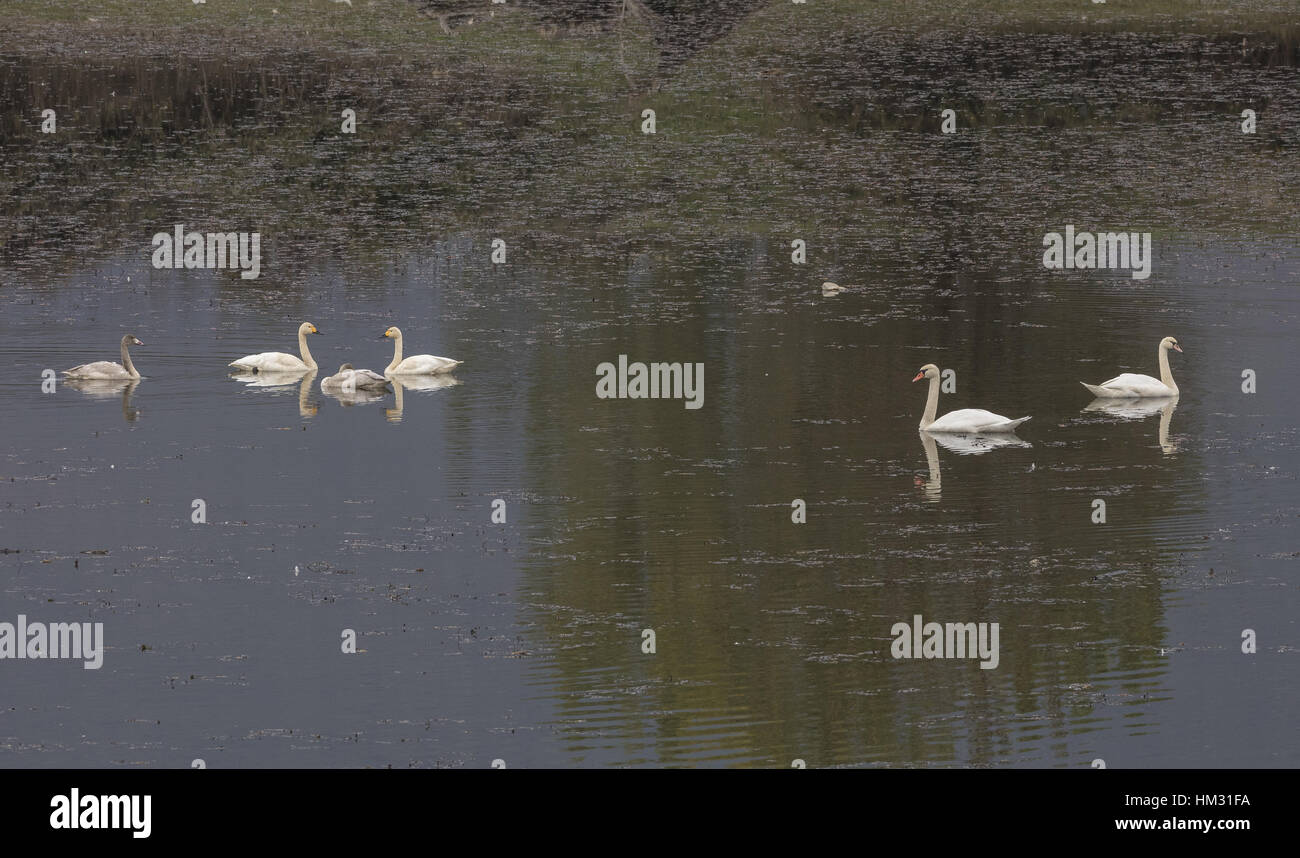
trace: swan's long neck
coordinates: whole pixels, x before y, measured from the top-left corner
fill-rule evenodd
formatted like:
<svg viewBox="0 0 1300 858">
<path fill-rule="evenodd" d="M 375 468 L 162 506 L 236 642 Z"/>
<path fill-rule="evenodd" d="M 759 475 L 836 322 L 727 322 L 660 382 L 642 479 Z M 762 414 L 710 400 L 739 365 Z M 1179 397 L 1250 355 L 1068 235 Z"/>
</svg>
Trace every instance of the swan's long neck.
<svg viewBox="0 0 1300 858">
<path fill-rule="evenodd" d="M 318 367 L 312 356 L 307 343 L 307 332 L 304 330 L 299 330 L 299 337 L 300 354 L 303 361 L 311 370 L 316 370 Z"/>
<path fill-rule="evenodd" d="M 392 361 L 385 372 L 392 372 L 402 362 L 403 356 L 403 343 L 402 336 L 399 332 L 394 338 L 394 356 Z"/>
<path fill-rule="evenodd" d="M 120 353 L 123 367 L 131 377 L 138 378 L 139 374 L 132 362 L 129 354 L 127 341 L 122 341 L 120 349 Z"/>
<path fill-rule="evenodd" d="M 926 405 L 920 424 L 920 428 L 924 429 L 934 422 L 936 416 L 940 390 L 940 379 L 936 376 L 931 378 L 930 377 L 928 395 Z"/>
<path fill-rule="evenodd" d="M 1170 367 L 1168 354 L 1170 350 L 1162 345 L 1159 349 L 1159 365 L 1161 376 L 1161 382 L 1176 393 L 1178 392 L 1178 388 L 1174 381 Z"/>
</svg>

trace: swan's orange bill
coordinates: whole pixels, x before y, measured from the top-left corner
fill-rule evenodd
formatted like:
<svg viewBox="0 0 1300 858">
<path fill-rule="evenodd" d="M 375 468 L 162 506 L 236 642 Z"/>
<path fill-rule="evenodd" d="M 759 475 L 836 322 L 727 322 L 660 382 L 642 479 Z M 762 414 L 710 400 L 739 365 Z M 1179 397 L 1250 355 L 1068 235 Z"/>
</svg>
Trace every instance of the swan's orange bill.
<svg viewBox="0 0 1300 858">
<path fill-rule="evenodd" d="M 914 382 L 923 378 L 925 373 L 922 371 L 917 374 L 911 381 Z"/>
<path fill-rule="evenodd" d="M 1173 348 L 1180 353 L 1184 352 L 1183 351 L 1179 345 L 1175 344 L 1174 344 Z"/>
</svg>

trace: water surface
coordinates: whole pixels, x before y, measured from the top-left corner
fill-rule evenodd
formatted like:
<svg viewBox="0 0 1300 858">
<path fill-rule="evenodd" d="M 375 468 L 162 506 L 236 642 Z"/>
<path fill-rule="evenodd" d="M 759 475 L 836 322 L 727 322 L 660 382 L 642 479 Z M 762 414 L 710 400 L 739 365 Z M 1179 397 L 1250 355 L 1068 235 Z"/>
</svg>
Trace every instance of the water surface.
<svg viewBox="0 0 1300 858">
<path fill-rule="evenodd" d="M 97 49 L 85 59 L 37 48 L 0 55 L 4 212 L 0 251 L 0 620 L 103 621 L 108 643 L 102 670 L 67 662 L 0 661 L 0 762 L 10 766 L 405 766 L 780 766 L 1089 766 L 1294 766 L 1297 617 L 1295 328 L 1299 320 L 1295 42 L 1261 26 L 1243 53 L 1240 34 L 986 22 L 954 42 L 856 14 L 782 30 L 783 6 L 757 7 L 676 51 L 638 24 L 550 29 L 548 20 L 422 22 L 425 46 L 377 56 L 358 44 L 188 58 Z M 344 361 L 382 371 L 391 356 L 386 326 L 401 325 L 408 350 L 463 359 L 452 384 L 353 402 L 322 394 L 318 381 Z M 149 237 L 174 225 L 262 232 L 262 277 L 151 268 Z M 1042 236 L 1067 225 L 1153 232 L 1153 276 L 1043 269 Z M 930 361 L 956 374 L 940 405 L 1033 416 L 1006 447 L 930 444 L 916 431 L 926 392 L 910 378 Z M 1000 665 L 892 659 L 890 627 L 913 618 L 1001 624 Z M 596 366 L 619 358 L 705 364 L 704 406 L 596 398 Z M 1082 386 L 1127 371 L 1156 374 L 1156 342 L 1171 334 L 1180 399 L 1169 407 L 1097 409 Z M 323 371 L 306 385 L 255 387 L 227 375 L 226 363 L 249 352 L 292 349 L 302 320 L 324 332 L 310 343 Z M 129 331 L 143 380 L 129 388 L 41 390 L 41 371 L 109 358 Z M 46 102 L 66 116 L 64 137 L 45 140 L 31 126 Z M 363 134 L 336 134 L 342 105 L 359 105 Z M 960 134 L 939 134 L 939 108 L 959 110 Z M 1258 106 L 1260 132 L 1240 134 L 1238 113 Z M 658 111 L 659 134 L 639 133 L 642 107 Z M 340 653 L 341 630 L 356 630 L 360 653 Z M 1258 653 L 1241 653 L 1243 629 L 1257 631 Z M 494 238 L 508 242 L 507 263 L 490 262 Z M 807 241 L 807 263 L 791 262 L 791 240 Z M 193 499 L 206 501 L 207 523 L 191 523 Z M 807 523 L 791 523 L 793 500 L 807 502 Z M 1257 393 L 1242 393 L 1242 370 L 1256 371 Z M 642 629 L 656 631 L 657 652 L 642 653 Z M 850 287 L 827 299 L 823 279 Z"/>
</svg>

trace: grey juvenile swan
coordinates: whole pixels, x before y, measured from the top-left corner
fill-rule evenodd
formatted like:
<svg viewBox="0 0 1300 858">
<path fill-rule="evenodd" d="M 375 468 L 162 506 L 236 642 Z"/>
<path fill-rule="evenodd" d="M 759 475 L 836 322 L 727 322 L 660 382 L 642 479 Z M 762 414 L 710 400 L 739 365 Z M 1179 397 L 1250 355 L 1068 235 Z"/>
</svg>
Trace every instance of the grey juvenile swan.
<svg viewBox="0 0 1300 858">
<path fill-rule="evenodd" d="M 70 378 L 87 379 L 137 380 L 142 377 L 133 364 L 128 351 L 128 346 L 133 345 L 144 346 L 143 342 L 130 333 L 122 337 L 120 346 L 121 364 L 105 361 L 99 361 L 81 365 L 66 370 L 62 373 Z"/>
<path fill-rule="evenodd" d="M 321 384 L 322 390 L 338 390 L 348 393 L 358 390 L 366 390 L 387 389 L 388 381 L 384 376 L 367 369 L 356 369 L 349 363 L 343 363 L 336 374 L 322 379 Z"/>
</svg>

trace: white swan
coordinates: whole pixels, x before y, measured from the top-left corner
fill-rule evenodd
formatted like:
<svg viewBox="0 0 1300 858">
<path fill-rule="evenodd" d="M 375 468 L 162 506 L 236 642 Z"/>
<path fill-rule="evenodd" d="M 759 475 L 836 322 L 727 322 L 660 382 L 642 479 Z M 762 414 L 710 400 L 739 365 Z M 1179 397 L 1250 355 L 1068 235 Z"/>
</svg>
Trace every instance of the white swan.
<svg viewBox="0 0 1300 858">
<path fill-rule="evenodd" d="M 384 375 L 421 374 L 425 375 L 449 372 L 464 362 L 432 355 L 415 355 L 403 360 L 403 344 L 402 333 L 399 328 L 392 326 L 384 332 L 383 337 L 395 339 L 394 359 L 384 371 Z"/>
<path fill-rule="evenodd" d="M 121 364 L 105 361 L 100 361 L 76 366 L 62 372 L 66 377 L 79 379 L 137 380 L 142 377 L 132 363 L 128 350 L 129 345 L 144 345 L 144 343 L 133 335 L 128 334 L 122 337 L 120 345 Z"/>
<path fill-rule="evenodd" d="M 354 369 L 350 363 L 345 363 L 340 366 L 338 373 L 321 380 L 321 390 L 340 390 L 346 393 L 352 393 L 359 390 L 387 389 L 388 380 L 379 374 L 367 369 Z"/>
<path fill-rule="evenodd" d="M 228 365 L 242 371 L 255 372 L 296 372 L 315 371 L 318 367 L 311 354 L 306 341 L 307 334 L 320 334 L 318 330 L 312 323 L 304 322 L 299 326 L 298 335 L 301 358 L 290 354 L 279 352 L 267 352 L 249 355 L 232 362 Z"/>
<path fill-rule="evenodd" d="M 1028 416 L 1014 420 L 982 409 L 960 409 L 949 412 L 936 421 L 935 416 L 939 399 L 940 375 L 939 368 L 933 364 L 927 364 L 920 369 L 913 382 L 926 378 L 930 380 L 927 402 L 920 424 L 920 430 L 935 433 L 987 433 L 1012 432 L 1020 424 L 1030 419 Z"/>
<path fill-rule="evenodd" d="M 1124 373 L 1098 385 L 1081 384 L 1097 397 L 1112 398 L 1150 398 L 1179 396 L 1179 390 L 1173 378 L 1169 365 L 1168 352 L 1171 348 L 1181 353 L 1181 348 L 1174 337 L 1166 337 L 1159 343 L 1158 358 L 1161 376 L 1158 380 L 1147 375 L 1128 373 Z"/>
<path fill-rule="evenodd" d="M 827 281 L 822 284 L 822 293 L 824 297 L 829 297 L 840 293 L 846 290 L 847 287 L 841 286 L 831 281 Z"/>
</svg>

